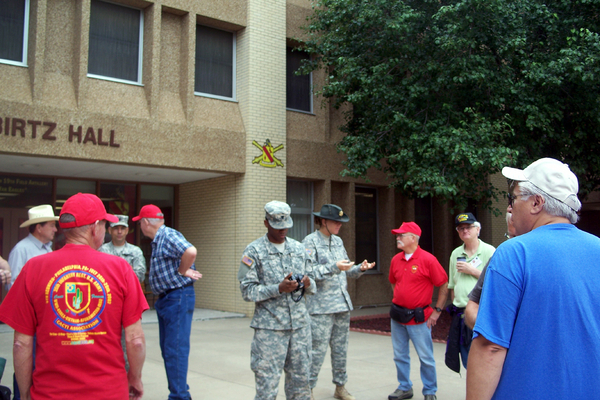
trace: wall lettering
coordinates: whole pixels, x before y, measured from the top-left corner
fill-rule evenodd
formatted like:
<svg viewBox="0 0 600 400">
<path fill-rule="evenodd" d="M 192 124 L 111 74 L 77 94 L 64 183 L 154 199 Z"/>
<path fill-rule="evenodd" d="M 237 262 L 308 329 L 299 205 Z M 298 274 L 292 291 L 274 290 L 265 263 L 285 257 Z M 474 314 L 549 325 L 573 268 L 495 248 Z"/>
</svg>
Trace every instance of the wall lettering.
<svg viewBox="0 0 600 400">
<path fill-rule="evenodd" d="M 15 137 L 19 136 L 25 139 L 29 134 L 33 140 L 38 138 L 38 132 L 41 133 L 41 139 L 53 141 L 60 139 L 57 135 L 56 130 L 58 123 L 50 121 L 28 120 L 18 118 L 8 117 L 0 118 L 0 135 L 11 136 Z M 116 140 L 116 135 L 115 130 L 110 130 L 108 136 L 103 128 L 87 127 L 80 126 L 76 127 L 70 125 L 67 133 L 64 137 L 71 143 L 87 144 L 117 148 L 121 146 Z"/>
</svg>

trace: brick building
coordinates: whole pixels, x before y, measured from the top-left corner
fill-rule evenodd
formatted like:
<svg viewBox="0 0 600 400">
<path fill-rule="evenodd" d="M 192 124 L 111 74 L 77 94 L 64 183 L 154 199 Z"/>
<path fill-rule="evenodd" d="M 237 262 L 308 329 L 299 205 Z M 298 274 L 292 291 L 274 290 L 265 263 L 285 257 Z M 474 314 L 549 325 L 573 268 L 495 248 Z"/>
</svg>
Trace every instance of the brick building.
<svg viewBox="0 0 600 400">
<path fill-rule="evenodd" d="M 27 207 L 50 203 L 58 210 L 69 196 L 78 192 L 93 192 L 102 198 L 110 212 L 134 215 L 143 204 L 154 203 L 165 211 L 167 224 L 180 230 L 198 249 L 197 268 L 205 276 L 195 284 L 197 307 L 251 313 L 254 304 L 242 301 L 236 276 L 242 251 L 248 243 L 265 233 L 263 205 L 274 198 L 291 203 L 295 225 L 289 235 L 300 240 L 313 229 L 310 213 L 328 202 L 340 205 L 351 217 L 340 232 L 352 259 L 377 261 L 378 269 L 348 286 L 356 306 L 389 304 L 392 292 L 387 280 L 390 259 L 397 251 L 391 229 L 408 220 L 415 220 L 423 227 L 422 247 L 433 252 L 447 268 L 449 254 L 459 243 L 448 208 L 431 198 L 409 200 L 393 192 L 382 173 L 372 172 L 369 183 L 340 176 L 342 156 L 334 146 L 340 139 L 341 113 L 311 94 L 311 85 L 319 85 L 325 77 L 320 73 L 300 77 L 293 74 L 304 54 L 290 51 L 295 39 L 303 36 L 301 27 L 311 12 L 310 0 L 114 0 L 7 0 L 0 13 L 4 33 L 0 39 L 0 254 L 6 258 L 13 245 L 28 232 L 17 227 L 27 216 Z M 503 239 L 505 221 L 480 210 L 477 214 L 483 225 L 482 239 L 497 246 Z M 148 255 L 149 243 L 134 226 L 128 240 L 141 245 Z M 54 247 L 62 245 L 59 234 Z"/>
</svg>

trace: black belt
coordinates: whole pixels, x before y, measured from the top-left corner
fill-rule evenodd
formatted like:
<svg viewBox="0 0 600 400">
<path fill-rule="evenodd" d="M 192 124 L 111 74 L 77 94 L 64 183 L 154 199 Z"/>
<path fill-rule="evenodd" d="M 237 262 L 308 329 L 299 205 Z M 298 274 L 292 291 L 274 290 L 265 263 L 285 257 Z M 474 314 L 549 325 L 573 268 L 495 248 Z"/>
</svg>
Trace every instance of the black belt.
<svg viewBox="0 0 600 400">
<path fill-rule="evenodd" d="M 160 299 L 164 297 L 168 294 L 174 291 L 183 289 L 190 286 L 193 286 L 193 282 L 191 282 L 183 286 L 176 288 L 169 289 L 158 295 Z"/>
</svg>

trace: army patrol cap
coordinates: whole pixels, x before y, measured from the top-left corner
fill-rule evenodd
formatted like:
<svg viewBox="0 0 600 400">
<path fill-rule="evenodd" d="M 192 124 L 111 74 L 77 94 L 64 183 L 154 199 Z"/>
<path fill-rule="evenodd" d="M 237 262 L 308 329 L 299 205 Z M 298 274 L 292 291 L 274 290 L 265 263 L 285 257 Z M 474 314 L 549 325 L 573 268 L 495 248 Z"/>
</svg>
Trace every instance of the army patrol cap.
<svg viewBox="0 0 600 400">
<path fill-rule="evenodd" d="M 293 221 L 290 215 L 291 213 L 291 209 L 288 204 L 283 202 L 274 200 L 270 202 L 265 205 L 264 209 L 266 213 L 265 218 L 269 223 L 272 228 L 277 229 L 290 229 L 293 225 Z"/>
<path fill-rule="evenodd" d="M 118 218 L 118 222 L 110 223 L 110 227 L 121 226 L 129 227 L 128 226 L 128 221 L 129 217 L 125 215 L 114 215 Z"/>
<path fill-rule="evenodd" d="M 347 214 L 344 213 L 342 209 L 338 206 L 333 204 L 326 204 L 322 206 L 320 213 L 314 212 L 312 214 L 320 218 L 325 219 L 341 222 L 348 222 L 349 218 Z"/>
</svg>

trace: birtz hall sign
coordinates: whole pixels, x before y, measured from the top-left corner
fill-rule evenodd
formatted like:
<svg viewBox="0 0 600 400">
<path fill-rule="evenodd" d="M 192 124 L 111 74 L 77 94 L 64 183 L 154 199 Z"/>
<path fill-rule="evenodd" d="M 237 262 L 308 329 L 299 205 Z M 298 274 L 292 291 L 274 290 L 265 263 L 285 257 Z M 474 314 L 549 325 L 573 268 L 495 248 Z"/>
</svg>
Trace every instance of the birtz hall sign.
<svg viewBox="0 0 600 400">
<path fill-rule="evenodd" d="M 57 130 L 58 123 L 51 121 L 34 120 L 9 117 L 0 118 L 0 136 L 9 136 L 53 141 L 66 139 L 70 142 L 117 148 L 121 146 L 116 140 L 116 134 L 114 129 L 106 130 L 100 127 L 89 127 L 69 125 L 69 129 Z"/>
</svg>

